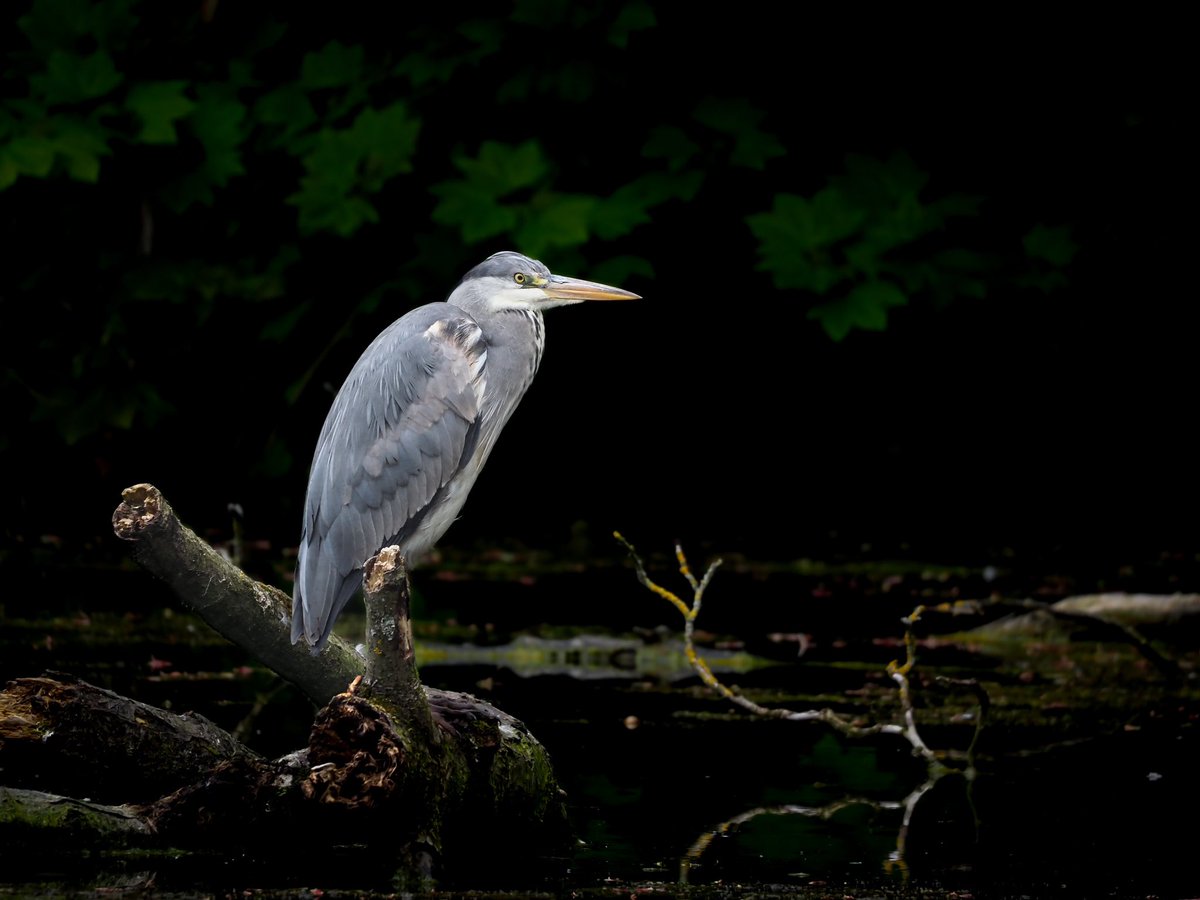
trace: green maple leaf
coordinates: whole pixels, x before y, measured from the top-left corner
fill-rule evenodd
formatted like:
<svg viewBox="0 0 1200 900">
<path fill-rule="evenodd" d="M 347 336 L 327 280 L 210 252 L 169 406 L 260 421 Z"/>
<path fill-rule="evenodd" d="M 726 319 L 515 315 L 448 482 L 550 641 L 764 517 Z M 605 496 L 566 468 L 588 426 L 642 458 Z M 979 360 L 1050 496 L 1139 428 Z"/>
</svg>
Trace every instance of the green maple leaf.
<svg viewBox="0 0 1200 900">
<path fill-rule="evenodd" d="M 885 330 L 887 323 L 887 312 L 890 307 L 906 305 L 907 297 L 895 284 L 883 281 L 872 281 L 859 284 L 846 296 L 819 305 L 808 312 L 808 318 L 819 320 L 829 336 L 836 341 L 842 341 L 853 328 L 876 331 Z"/>
<path fill-rule="evenodd" d="M 364 51 L 362 47 L 357 45 L 348 47 L 336 41 L 332 41 L 319 51 L 307 53 L 303 59 L 299 84 L 307 90 L 329 88 L 352 84 L 359 79 L 363 69 Z"/>
<path fill-rule="evenodd" d="M 733 138 L 734 143 L 730 158 L 732 164 L 761 170 L 769 159 L 785 155 L 785 149 L 776 137 L 759 127 L 766 113 L 754 107 L 743 99 L 729 99 L 707 98 L 696 109 L 694 115 L 697 120 L 719 132 L 727 134 Z"/>
<path fill-rule="evenodd" d="M 139 117 L 143 125 L 137 139 L 149 144 L 173 144 L 177 142 L 176 121 L 186 116 L 194 109 L 196 104 L 186 96 L 187 81 L 166 81 L 141 83 L 132 87 L 126 97 L 125 106 Z"/>
<path fill-rule="evenodd" d="M 48 57 L 46 71 L 30 76 L 30 85 L 35 95 L 41 95 L 47 104 L 69 104 L 99 98 L 109 93 L 119 85 L 123 77 L 116 69 L 112 59 L 106 52 L 99 50 L 87 57 L 82 57 L 57 49 Z"/>
</svg>

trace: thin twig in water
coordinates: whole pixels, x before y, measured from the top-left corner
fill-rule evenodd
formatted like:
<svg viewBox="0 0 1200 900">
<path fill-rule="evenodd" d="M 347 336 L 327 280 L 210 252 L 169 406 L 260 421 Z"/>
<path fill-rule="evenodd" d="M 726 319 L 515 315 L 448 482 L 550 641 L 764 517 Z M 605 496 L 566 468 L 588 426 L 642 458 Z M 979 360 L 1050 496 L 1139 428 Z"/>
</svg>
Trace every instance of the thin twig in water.
<svg viewBox="0 0 1200 900">
<path fill-rule="evenodd" d="M 676 556 L 680 571 L 692 589 L 693 595 L 690 606 L 671 591 L 655 583 L 648 575 L 641 559 L 631 544 L 617 531 L 613 536 L 627 549 L 633 562 L 639 582 L 649 590 L 668 601 L 680 611 L 685 621 L 684 635 L 685 653 L 690 663 L 705 685 L 729 701 L 757 716 L 793 721 L 821 721 L 849 736 L 862 737 L 877 734 L 894 734 L 907 738 L 916 753 L 933 763 L 937 757 L 918 736 L 908 695 L 907 668 L 902 675 L 892 674 L 901 686 L 901 695 L 905 710 L 906 726 L 882 723 L 860 727 L 829 708 L 799 711 L 774 707 L 765 707 L 735 692 L 720 681 L 697 650 L 694 641 L 694 624 L 701 608 L 704 593 L 722 560 L 712 562 L 701 579 L 697 580 L 691 570 L 681 546 L 676 544 Z M 910 667 L 913 655 L 910 650 Z"/>
</svg>

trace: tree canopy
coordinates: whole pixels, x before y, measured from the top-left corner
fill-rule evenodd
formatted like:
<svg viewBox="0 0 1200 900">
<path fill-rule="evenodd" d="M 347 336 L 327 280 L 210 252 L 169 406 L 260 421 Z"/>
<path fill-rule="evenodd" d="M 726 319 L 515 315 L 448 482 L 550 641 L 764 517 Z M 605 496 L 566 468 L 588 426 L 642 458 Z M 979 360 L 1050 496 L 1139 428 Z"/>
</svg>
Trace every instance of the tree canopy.
<svg viewBox="0 0 1200 900">
<path fill-rule="evenodd" d="M 38 517 L 46 493 L 76 497 L 102 511 L 125 484 L 149 479 L 219 523 L 227 502 L 246 502 L 281 541 L 297 522 L 308 458 L 332 391 L 377 330 L 415 304 L 443 299 L 461 273 L 492 251 L 512 246 L 563 272 L 630 287 L 647 297 L 639 310 L 554 313 L 546 369 L 491 465 L 511 473 L 481 487 L 493 507 L 479 526 L 510 532 L 514 507 L 563 529 L 579 519 L 689 523 L 701 537 L 780 530 L 766 518 L 783 513 L 789 529 L 860 522 L 903 529 L 921 503 L 953 534 L 966 497 L 976 521 L 1019 519 L 1036 498 L 1093 518 L 1097 478 L 1112 478 L 1110 499 L 1131 514 L 1148 492 L 1196 491 L 1178 450 L 1149 452 L 1142 441 L 1179 414 L 1190 375 L 1184 311 L 1167 269 L 1178 234 L 1167 218 L 1181 171 L 1171 53 L 1146 60 L 1115 52 L 1138 42 L 1137 30 L 1090 37 L 1046 24 L 949 33 L 921 22 L 793 20 L 754 3 L 713 17 L 670 5 L 533 0 L 400 11 L 353 3 L 332 10 L 293 4 L 155 4 L 140 0 L 32 0 L 4 26 L 0 114 L 0 205 L 4 250 L 0 458 L 12 483 L 15 536 L 64 530 Z"/>
</svg>

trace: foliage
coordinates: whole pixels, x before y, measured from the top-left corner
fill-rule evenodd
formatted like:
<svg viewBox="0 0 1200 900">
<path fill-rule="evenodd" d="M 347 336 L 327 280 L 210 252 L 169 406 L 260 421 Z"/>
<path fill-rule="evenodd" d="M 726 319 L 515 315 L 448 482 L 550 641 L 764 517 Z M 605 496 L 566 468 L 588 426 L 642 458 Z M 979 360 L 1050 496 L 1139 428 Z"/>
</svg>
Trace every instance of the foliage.
<svg viewBox="0 0 1200 900">
<path fill-rule="evenodd" d="M 295 469 L 285 424 L 295 405 L 325 406 L 319 388 L 379 325 L 360 321 L 385 302 L 398 309 L 433 298 L 481 255 L 508 245 L 603 280 L 649 279 L 673 260 L 695 261 L 697 246 L 738 246 L 728 270 L 750 273 L 756 251 L 761 271 L 832 338 L 886 327 L 891 313 L 915 302 L 978 298 L 1002 282 L 1046 290 L 1062 283 L 1078 246 L 1070 229 L 1035 218 L 990 243 L 958 239 L 959 222 L 987 216 L 979 197 L 929 190 L 939 180 L 906 154 L 848 156 L 844 172 L 807 192 L 806 136 L 791 129 L 769 97 L 753 96 L 754 75 L 656 84 L 664 51 L 675 41 L 650 3 L 569 4 L 556 0 L 516 0 L 510 8 L 437 9 L 399 33 L 365 10 L 347 10 L 340 19 L 295 7 L 151 4 L 148 0 L 30 0 L 5 35 L 0 113 L 0 185 L 8 262 L 0 296 L 6 320 L 0 393 L 8 407 L 26 412 L 45 441 L 111 443 L 121 431 L 166 426 L 178 445 L 199 439 L 187 419 L 213 395 L 223 398 L 225 451 L 246 456 L 241 468 L 279 476 Z M 1014 269 L 1004 252 L 1024 233 L 1024 258 Z M 755 243 L 742 251 L 746 224 Z M 10 327 L 19 306 L 24 325 Z"/>
<path fill-rule="evenodd" d="M 858 155 L 847 156 L 845 173 L 829 179 L 827 185 L 809 197 L 786 193 L 777 194 L 771 211 L 750 216 L 748 221 L 759 242 L 760 269 L 770 273 L 777 287 L 827 297 L 809 310 L 808 317 L 819 321 L 832 339 L 843 340 L 854 328 L 879 331 L 886 328 L 889 308 L 905 306 L 913 295 L 927 294 L 943 302 L 957 297 L 984 298 L 990 284 L 1006 280 L 998 258 L 960 245 L 942 246 L 928 239 L 950 230 L 957 218 L 979 216 L 983 198 L 955 193 L 931 201 L 922 196 L 931 178 L 905 154 L 897 151 L 884 161 Z M 1038 227 L 1026 237 L 1024 247 L 1029 258 L 1054 264 L 1058 280 L 1074 255 L 1069 228 Z M 1038 283 L 1053 287 L 1053 280 Z"/>
</svg>

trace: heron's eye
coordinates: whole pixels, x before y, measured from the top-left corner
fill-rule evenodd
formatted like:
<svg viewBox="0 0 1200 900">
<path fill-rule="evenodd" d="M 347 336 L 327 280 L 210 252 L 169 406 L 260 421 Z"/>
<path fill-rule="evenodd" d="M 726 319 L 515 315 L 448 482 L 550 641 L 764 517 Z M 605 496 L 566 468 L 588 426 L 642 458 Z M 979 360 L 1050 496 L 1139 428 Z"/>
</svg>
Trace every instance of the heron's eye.
<svg viewBox="0 0 1200 900">
<path fill-rule="evenodd" d="M 514 274 L 514 279 L 517 284 L 525 284 L 528 279 L 524 273 L 518 272 Z"/>
</svg>

